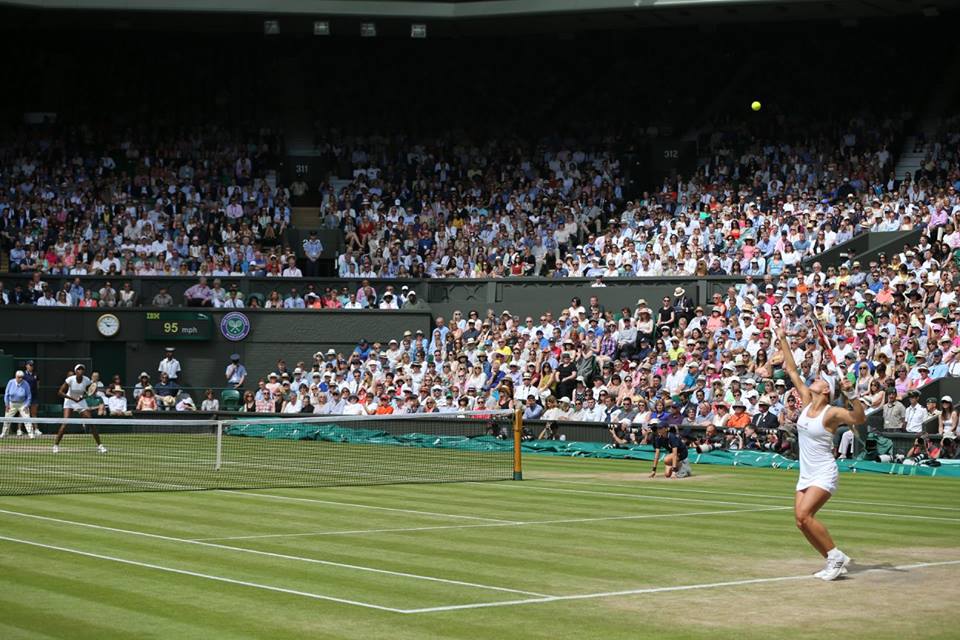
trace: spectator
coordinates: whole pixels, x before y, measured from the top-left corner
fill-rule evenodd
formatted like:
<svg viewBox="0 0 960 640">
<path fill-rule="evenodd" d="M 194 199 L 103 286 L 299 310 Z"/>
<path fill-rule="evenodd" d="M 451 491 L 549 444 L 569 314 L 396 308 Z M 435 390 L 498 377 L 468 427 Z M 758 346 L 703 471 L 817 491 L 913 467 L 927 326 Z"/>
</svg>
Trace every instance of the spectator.
<svg viewBox="0 0 960 640">
<path fill-rule="evenodd" d="M 124 391 L 122 387 L 118 385 L 111 387 L 110 394 L 106 400 L 106 404 L 107 410 L 110 416 L 128 416 L 133 414 L 128 410 L 128 406 Z"/>
<path fill-rule="evenodd" d="M 196 407 L 192 398 L 189 393 L 181 390 L 175 398 L 175 410 L 178 412 L 191 412 L 196 411 Z"/>
<path fill-rule="evenodd" d="M 218 307 L 232 309 L 244 308 L 244 304 L 239 291 L 234 284 L 228 292 L 226 298 L 221 302 L 214 305 Z M 256 298 L 252 299 L 256 301 Z"/>
<path fill-rule="evenodd" d="M 185 306 L 208 307 L 213 306 L 212 297 L 212 292 L 207 283 L 207 278 L 201 276 L 197 283 L 188 288 L 184 295 L 184 300 Z"/>
<path fill-rule="evenodd" d="M 212 389 L 207 389 L 204 394 L 204 400 L 202 401 L 200 410 L 206 412 L 215 412 L 219 411 L 219 402 Z"/>
<path fill-rule="evenodd" d="M 922 433 L 924 424 L 928 418 L 927 410 L 919 403 L 920 395 L 919 391 L 913 390 L 908 393 L 909 404 L 906 408 L 905 413 L 905 428 L 908 433 Z"/>
<path fill-rule="evenodd" d="M 751 426 L 758 432 L 776 430 L 779 426 L 779 421 L 775 415 L 770 411 L 771 399 L 767 396 L 762 396 L 758 402 L 758 411 L 751 417 L 750 422 Z"/>
<path fill-rule="evenodd" d="M 137 298 L 136 292 L 133 290 L 130 282 L 125 282 L 119 294 L 117 305 L 119 307 L 129 308 L 135 306 Z"/>
<path fill-rule="evenodd" d="M 297 266 L 295 257 L 290 256 L 287 261 L 287 266 L 282 271 L 282 277 L 289 278 L 301 278 L 303 275 L 301 270 Z"/>
<path fill-rule="evenodd" d="M 152 298 L 152 306 L 157 307 L 173 307 L 173 298 L 167 291 L 167 286 L 161 286 L 158 293 Z"/>
<path fill-rule="evenodd" d="M 138 400 L 143 391 L 146 387 L 150 386 L 150 375 L 146 372 L 141 372 L 138 377 L 138 381 L 135 386 L 133 392 L 133 396 L 135 400 Z"/>
<path fill-rule="evenodd" d="M 941 397 L 940 407 L 938 414 L 938 432 L 942 439 L 954 439 L 957 437 L 958 423 L 958 413 L 953 404 L 952 397 L 948 395 Z"/>
<path fill-rule="evenodd" d="M 289 295 L 283 300 L 283 309 L 305 309 L 305 302 L 298 292 L 297 287 L 292 287 Z"/>
<path fill-rule="evenodd" d="M 141 394 L 137 400 L 136 411 L 156 411 L 159 409 L 157 399 L 155 396 L 153 388 L 151 386 L 147 386 L 142 389 Z"/>
<path fill-rule="evenodd" d="M 158 405 L 163 409 L 173 409 L 179 389 L 176 381 L 170 379 L 166 372 L 161 372 L 158 383 L 152 388 L 156 396 Z"/>
<path fill-rule="evenodd" d="M 110 282 L 108 281 L 100 289 L 98 293 L 100 306 L 109 308 L 116 307 L 118 303 L 118 292 L 112 287 Z"/>
</svg>

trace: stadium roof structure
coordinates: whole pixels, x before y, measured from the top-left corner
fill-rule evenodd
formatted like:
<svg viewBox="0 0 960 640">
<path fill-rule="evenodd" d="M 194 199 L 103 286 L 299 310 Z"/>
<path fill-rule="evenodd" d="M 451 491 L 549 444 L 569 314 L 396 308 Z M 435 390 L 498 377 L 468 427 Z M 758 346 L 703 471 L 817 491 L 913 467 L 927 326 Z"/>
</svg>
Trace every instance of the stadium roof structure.
<svg viewBox="0 0 960 640">
<path fill-rule="evenodd" d="M 946 11 L 951 5 L 947 0 L 834 0 L 830 3 L 819 0 L 0 0 L 0 5 L 41 10 L 85 10 L 123 12 L 240 13 L 337 17 L 396 18 L 447 21 L 463 21 L 532 16 L 606 14 L 618 21 L 643 21 L 648 17 L 655 18 L 663 26 L 693 20 L 737 21 L 877 17 L 912 14 L 934 15 L 938 6 Z"/>
</svg>

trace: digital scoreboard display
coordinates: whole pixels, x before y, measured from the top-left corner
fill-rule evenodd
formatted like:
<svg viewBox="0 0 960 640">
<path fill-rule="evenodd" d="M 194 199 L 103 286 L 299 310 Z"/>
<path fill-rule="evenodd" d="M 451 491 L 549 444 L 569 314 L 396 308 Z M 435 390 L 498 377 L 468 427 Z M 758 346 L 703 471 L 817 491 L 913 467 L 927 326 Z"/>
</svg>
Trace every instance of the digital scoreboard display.
<svg viewBox="0 0 960 640">
<path fill-rule="evenodd" d="M 160 312 L 146 312 L 145 335 L 146 340 L 168 341 L 177 340 L 211 340 L 213 332 L 213 320 L 210 314 L 199 312 Z"/>
</svg>

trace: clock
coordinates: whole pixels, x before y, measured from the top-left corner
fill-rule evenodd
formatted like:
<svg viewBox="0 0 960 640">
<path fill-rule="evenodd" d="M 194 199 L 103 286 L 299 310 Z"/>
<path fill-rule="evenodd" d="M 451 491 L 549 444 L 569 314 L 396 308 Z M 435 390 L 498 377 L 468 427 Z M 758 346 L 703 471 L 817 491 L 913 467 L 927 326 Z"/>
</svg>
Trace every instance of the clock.
<svg viewBox="0 0 960 640">
<path fill-rule="evenodd" d="M 113 314 L 102 314 L 97 320 L 97 328 L 101 335 L 105 337 L 113 337 L 119 332 L 120 324 L 119 318 Z"/>
</svg>

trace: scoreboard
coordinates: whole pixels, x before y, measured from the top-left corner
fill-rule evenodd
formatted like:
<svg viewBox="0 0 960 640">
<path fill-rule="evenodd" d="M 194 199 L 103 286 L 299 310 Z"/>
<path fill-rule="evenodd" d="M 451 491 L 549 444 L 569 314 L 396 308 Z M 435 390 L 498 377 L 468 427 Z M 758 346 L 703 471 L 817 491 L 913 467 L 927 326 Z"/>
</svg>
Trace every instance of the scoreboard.
<svg viewBox="0 0 960 640">
<path fill-rule="evenodd" d="M 213 332 L 213 320 L 210 314 L 199 312 L 173 312 L 155 311 L 146 313 L 145 332 L 145 339 L 158 341 L 187 340 L 202 341 L 211 339 Z"/>
</svg>

